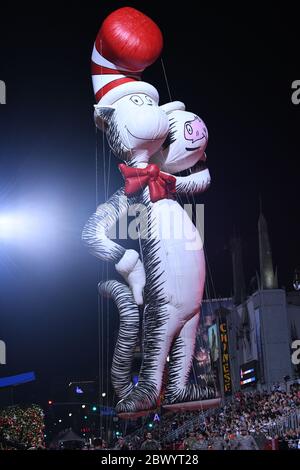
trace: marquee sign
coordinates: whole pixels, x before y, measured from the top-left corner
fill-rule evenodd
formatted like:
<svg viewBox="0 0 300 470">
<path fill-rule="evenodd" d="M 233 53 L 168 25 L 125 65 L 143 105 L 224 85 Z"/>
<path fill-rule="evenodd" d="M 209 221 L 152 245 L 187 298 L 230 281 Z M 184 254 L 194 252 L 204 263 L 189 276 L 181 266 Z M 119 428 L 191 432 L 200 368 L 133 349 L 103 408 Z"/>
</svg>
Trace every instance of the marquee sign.
<svg viewBox="0 0 300 470">
<path fill-rule="evenodd" d="M 221 316 L 220 321 L 219 328 L 220 332 L 221 360 L 221 368 L 222 372 L 223 382 L 224 395 L 227 396 L 232 394 L 232 383 L 230 369 L 229 343 L 227 321 L 225 317 Z"/>
</svg>

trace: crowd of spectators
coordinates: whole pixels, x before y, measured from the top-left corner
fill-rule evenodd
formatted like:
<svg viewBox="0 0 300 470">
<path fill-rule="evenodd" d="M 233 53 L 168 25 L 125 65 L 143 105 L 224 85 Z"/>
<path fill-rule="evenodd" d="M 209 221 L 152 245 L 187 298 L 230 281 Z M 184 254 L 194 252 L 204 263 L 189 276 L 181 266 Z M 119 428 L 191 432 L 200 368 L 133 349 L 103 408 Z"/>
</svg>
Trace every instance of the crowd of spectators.
<svg viewBox="0 0 300 470">
<path fill-rule="evenodd" d="M 154 422 L 149 422 L 149 417 L 145 420 L 144 425 L 137 429 L 133 434 L 125 435 L 120 434 L 115 441 L 109 443 L 100 437 L 86 441 L 69 430 L 68 438 L 61 446 L 54 446 L 53 448 L 67 449 L 100 450 L 113 449 L 122 451 L 139 450 L 262 450 L 300 449 L 300 384 L 295 384 L 287 391 L 279 386 L 274 386 L 272 392 L 258 391 L 244 393 L 238 392 L 221 407 L 203 412 L 199 411 L 182 412 L 176 414 L 169 412 L 161 415 Z M 25 446 L 20 442 L 15 442 L 0 430 L 0 448 L 9 449 L 44 449 L 44 445 Z M 151 432 L 148 428 L 151 424 Z M 61 441 L 57 437 L 57 442 Z"/>
<path fill-rule="evenodd" d="M 171 449 L 202 450 L 213 450 L 274 449 L 300 448 L 300 390 L 299 385 L 294 385 L 288 393 L 278 386 L 274 388 L 271 393 L 263 392 L 244 393 L 240 392 L 235 394 L 234 399 L 222 407 L 204 414 L 197 412 L 181 413 L 174 418 L 173 414 L 165 415 L 154 427 L 152 438 L 157 444 L 158 448 Z M 128 436 L 125 440 L 128 446 L 135 449 L 142 448 L 144 436 Z M 182 435 L 181 429 L 187 422 L 191 423 L 189 430 L 186 434 Z M 174 436 L 168 440 L 166 436 Z M 293 423 L 288 421 L 293 418 Z"/>
</svg>

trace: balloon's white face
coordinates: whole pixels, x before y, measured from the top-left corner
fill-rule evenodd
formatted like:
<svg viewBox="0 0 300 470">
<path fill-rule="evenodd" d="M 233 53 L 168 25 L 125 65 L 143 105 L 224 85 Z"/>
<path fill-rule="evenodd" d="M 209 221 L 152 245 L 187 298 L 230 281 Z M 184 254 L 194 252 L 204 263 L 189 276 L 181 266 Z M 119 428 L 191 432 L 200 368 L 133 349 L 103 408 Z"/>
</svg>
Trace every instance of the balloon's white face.
<svg viewBox="0 0 300 470">
<path fill-rule="evenodd" d="M 106 133 L 109 144 L 116 155 L 123 159 L 139 162 L 148 163 L 150 157 L 159 149 L 166 138 L 169 130 L 169 121 L 167 115 L 150 96 L 143 93 L 137 93 L 124 96 L 109 107 L 96 107 L 95 113 L 97 126 L 97 116 L 104 120 L 107 124 L 106 129 Z M 102 110 L 110 115 L 108 119 L 101 115 Z"/>
<path fill-rule="evenodd" d="M 161 150 L 150 160 L 159 164 L 162 170 L 172 174 L 188 169 L 195 165 L 200 160 L 205 160 L 205 150 L 208 140 L 208 132 L 205 124 L 202 119 L 193 113 L 181 110 L 175 110 L 168 114 L 170 126 L 168 138 L 163 145 Z"/>
<path fill-rule="evenodd" d="M 115 111 L 114 116 L 118 131 L 123 144 L 130 150 L 133 158 L 141 153 L 148 155 L 148 159 L 159 149 L 167 135 L 169 128 L 169 124 L 167 116 L 159 107 L 157 103 L 149 96 L 144 94 L 135 94 L 126 96 L 114 103 Z"/>
</svg>

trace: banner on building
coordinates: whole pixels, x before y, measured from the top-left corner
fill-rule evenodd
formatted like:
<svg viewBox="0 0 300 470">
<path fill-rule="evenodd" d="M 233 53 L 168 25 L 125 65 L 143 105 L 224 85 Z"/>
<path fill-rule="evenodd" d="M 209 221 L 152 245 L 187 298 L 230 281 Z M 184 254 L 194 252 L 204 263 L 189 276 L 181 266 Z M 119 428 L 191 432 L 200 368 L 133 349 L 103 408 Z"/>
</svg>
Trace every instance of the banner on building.
<svg viewBox="0 0 300 470">
<path fill-rule="evenodd" d="M 220 344 L 221 358 L 220 356 L 221 366 L 221 371 L 223 382 L 223 387 L 224 395 L 228 396 L 232 394 L 232 383 L 230 367 L 230 357 L 229 346 L 228 327 L 227 323 L 226 314 L 220 311 L 219 324 Z"/>
<path fill-rule="evenodd" d="M 208 299 L 203 301 L 201 309 L 201 315 L 199 324 L 193 365 L 190 378 L 191 382 L 199 384 L 205 384 L 206 379 L 213 382 L 219 394 L 222 394 L 222 385 L 223 381 L 222 377 L 221 356 L 221 350 L 219 326 L 220 322 L 220 313 L 228 314 L 233 308 L 232 298 L 219 299 Z"/>
</svg>

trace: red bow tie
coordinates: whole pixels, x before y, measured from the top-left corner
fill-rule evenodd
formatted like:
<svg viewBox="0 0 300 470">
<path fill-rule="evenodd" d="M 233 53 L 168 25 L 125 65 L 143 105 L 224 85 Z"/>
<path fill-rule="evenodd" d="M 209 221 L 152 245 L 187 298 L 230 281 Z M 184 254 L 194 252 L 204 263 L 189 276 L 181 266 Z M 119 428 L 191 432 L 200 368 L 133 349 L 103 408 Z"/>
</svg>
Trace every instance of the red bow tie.
<svg viewBox="0 0 300 470">
<path fill-rule="evenodd" d="M 149 187 L 150 198 L 152 202 L 156 202 L 159 200 L 167 198 L 167 199 L 174 198 L 175 193 L 176 177 L 163 173 L 156 164 L 150 164 L 145 168 L 132 168 L 120 163 L 119 168 L 125 180 L 125 194 L 129 196 L 134 194 L 148 185 Z"/>
</svg>

